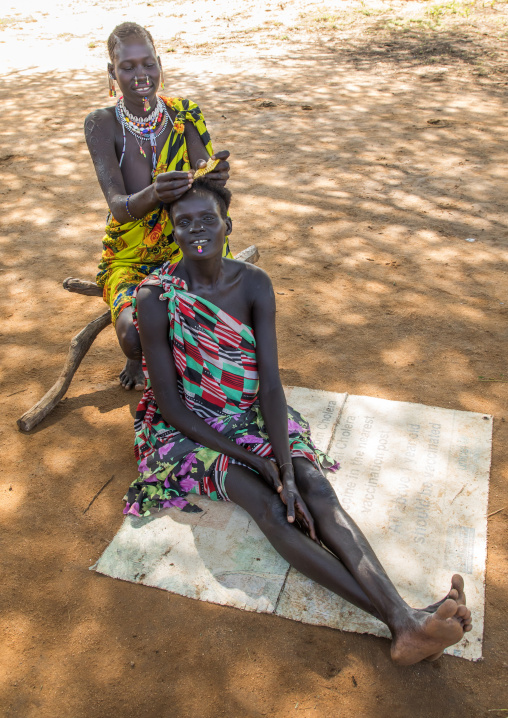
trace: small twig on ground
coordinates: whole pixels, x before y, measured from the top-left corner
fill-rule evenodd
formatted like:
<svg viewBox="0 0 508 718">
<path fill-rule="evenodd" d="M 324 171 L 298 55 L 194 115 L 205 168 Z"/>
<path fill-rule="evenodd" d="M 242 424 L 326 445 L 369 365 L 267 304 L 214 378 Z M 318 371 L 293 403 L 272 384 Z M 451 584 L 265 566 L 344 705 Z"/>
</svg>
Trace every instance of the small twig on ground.
<svg viewBox="0 0 508 718">
<path fill-rule="evenodd" d="M 100 494 L 114 478 L 113 474 L 111 477 L 101 488 L 95 495 L 92 499 L 87 507 L 83 512 L 83 514 L 85 514 Z"/>
<path fill-rule="evenodd" d="M 499 513 L 508 507 L 506 506 L 505 506 L 489 514 L 488 513 L 487 519 Z M 504 710 L 503 708 L 502 710 Z"/>
<path fill-rule="evenodd" d="M 465 485 L 463 485 L 461 489 L 459 491 L 454 497 L 450 503 L 452 504 L 459 495 L 461 494 L 465 487 Z"/>
<path fill-rule="evenodd" d="M 14 396 L 14 395 L 25 392 L 28 389 L 26 388 L 25 388 L 12 393 L 6 396 L 9 397 Z"/>
</svg>

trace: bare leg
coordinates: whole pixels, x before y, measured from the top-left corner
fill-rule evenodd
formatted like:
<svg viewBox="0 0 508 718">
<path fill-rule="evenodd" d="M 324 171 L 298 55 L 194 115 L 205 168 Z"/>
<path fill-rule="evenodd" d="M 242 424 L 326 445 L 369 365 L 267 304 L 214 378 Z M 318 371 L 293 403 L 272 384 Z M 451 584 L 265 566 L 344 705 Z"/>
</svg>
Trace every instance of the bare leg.
<svg viewBox="0 0 508 718">
<path fill-rule="evenodd" d="M 381 618 L 376 609 L 359 586 L 357 582 L 340 561 L 331 553 L 310 539 L 293 524 L 287 522 L 285 507 L 277 494 L 255 473 L 244 467 L 233 465 L 227 471 L 226 490 L 229 498 L 248 512 L 280 555 L 303 574 L 377 618 Z"/>
<path fill-rule="evenodd" d="M 125 366 L 119 376 L 120 382 L 124 388 L 129 390 L 133 388 L 143 391 L 144 387 L 144 378 L 141 361 L 142 353 L 141 346 L 138 333 L 133 323 L 132 312 L 132 306 L 129 306 L 120 312 L 115 325 L 117 336 L 122 350 L 127 357 L 127 361 Z"/>
<path fill-rule="evenodd" d="M 408 665 L 436 655 L 447 647 L 459 641 L 471 625 L 470 612 L 464 603 L 460 604 L 453 598 L 446 598 L 432 615 L 425 611 L 411 608 L 402 599 L 391 582 L 365 537 L 353 520 L 342 508 L 329 482 L 306 459 L 294 459 L 296 482 L 302 496 L 314 518 L 318 534 L 323 542 L 344 564 L 373 604 L 392 633 L 392 658 L 398 663 Z"/>
</svg>

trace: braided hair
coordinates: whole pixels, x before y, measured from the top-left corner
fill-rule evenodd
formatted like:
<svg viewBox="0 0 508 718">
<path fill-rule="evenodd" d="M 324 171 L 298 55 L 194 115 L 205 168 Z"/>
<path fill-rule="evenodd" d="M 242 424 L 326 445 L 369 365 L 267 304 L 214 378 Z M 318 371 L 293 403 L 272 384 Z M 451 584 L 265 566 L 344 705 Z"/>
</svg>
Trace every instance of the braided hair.
<svg viewBox="0 0 508 718">
<path fill-rule="evenodd" d="M 222 218 L 225 219 L 231 202 L 231 192 L 225 187 L 214 182 L 203 176 L 195 180 L 190 189 L 170 204 L 166 204 L 165 207 L 169 212 L 172 217 L 172 212 L 175 205 L 181 200 L 192 194 L 211 194 L 217 202 L 220 212 Z"/>
<path fill-rule="evenodd" d="M 125 22 L 116 26 L 108 38 L 107 43 L 108 51 L 111 62 L 114 62 L 114 58 L 116 46 L 129 38 L 134 37 L 142 41 L 146 41 L 153 46 L 156 55 L 154 41 L 150 32 L 146 29 L 136 23 L 130 22 Z"/>
</svg>

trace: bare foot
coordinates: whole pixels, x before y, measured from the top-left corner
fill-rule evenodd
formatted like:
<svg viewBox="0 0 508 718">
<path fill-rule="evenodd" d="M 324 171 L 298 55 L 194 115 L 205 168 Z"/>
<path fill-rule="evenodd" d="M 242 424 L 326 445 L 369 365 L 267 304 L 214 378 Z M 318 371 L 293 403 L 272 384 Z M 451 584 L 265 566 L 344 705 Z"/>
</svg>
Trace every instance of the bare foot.
<svg viewBox="0 0 508 718">
<path fill-rule="evenodd" d="M 434 613 L 441 604 L 448 598 L 454 599 L 459 606 L 466 606 L 466 598 L 464 590 L 464 582 L 462 576 L 458 574 L 452 575 L 452 587 L 447 597 L 438 603 L 429 606 L 423 611 Z M 465 613 L 461 608 L 461 615 L 459 618 L 462 624 L 465 633 L 472 630 L 472 622 L 471 613 L 469 609 Z M 425 660 L 429 662 L 436 660 L 443 655 L 443 651 L 440 651 L 435 654 L 428 656 Z"/>
<path fill-rule="evenodd" d="M 462 576 L 458 574 L 452 575 L 451 588 L 448 594 L 441 600 L 424 608 L 424 612 L 433 613 L 442 605 L 447 598 L 455 599 L 459 605 L 466 605 L 466 599 L 464 591 L 464 582 Z"/>
<path fill-rule="evenodd" d="M 394 632 L 394 637 L 391 648 L 392 661 L 400 665 L 412 665 L 426 659 L 435 660 L 447 647 L 460 641 L 464 634 L 466 622 L 470 625 L 470 612 L 464 604 L 460 604 L 452 598 L 448 598 L 437 608 L 436 612 L 429 615 L 426 611 L 413 610 L 406 625 Z"/>
<path fill-rule="evenodd" d="M 63 288 L 73 293 L 77 293 L 90 296 L 103 296 L 102 288 L 100 287 L 94 282 L 68 277 L 63 282 Z"/>
<path fill-rule="evenodd" d="M 144 391 L 144 375 L 142 369 L 142 364 L 141 360 L 137 360 L 127 359 L 126 364 L 119 376 L 120 384 L 127 390 L 134 388 L 135 390 Z"/>
</svg>

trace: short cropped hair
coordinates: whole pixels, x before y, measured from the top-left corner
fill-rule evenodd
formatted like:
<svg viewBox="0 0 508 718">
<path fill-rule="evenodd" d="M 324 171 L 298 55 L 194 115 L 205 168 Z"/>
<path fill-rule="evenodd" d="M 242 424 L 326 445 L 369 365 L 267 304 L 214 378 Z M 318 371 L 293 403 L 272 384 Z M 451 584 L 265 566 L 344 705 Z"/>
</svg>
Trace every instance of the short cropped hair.
<svg viewBox="0 0 508 718">
<path fill-rule="evenodd" d="M 150 32 L 136 23 L 130 22 L 125 22 L 116 26 L 108 38 L 107 43 L 108 51 L 111 62 L 114 62 L 114 58 L 116 46 L 129 38 L 134 37 L 142 41 L 146 41 L 155 49 L 154 41 Z"/>
<path fill-rule="evenodd" d="M 165 206 L 171 218 L 174 206 L 180 201 L 192 194 L 211 194 L 217 202 L 220 212 L 222 218 L 225 219 L 231 202 L 232 195 L 229 189 L 210 180 L 205 176 L 196 179 L 190 189 L 175 201 Z"/>
</svg>

